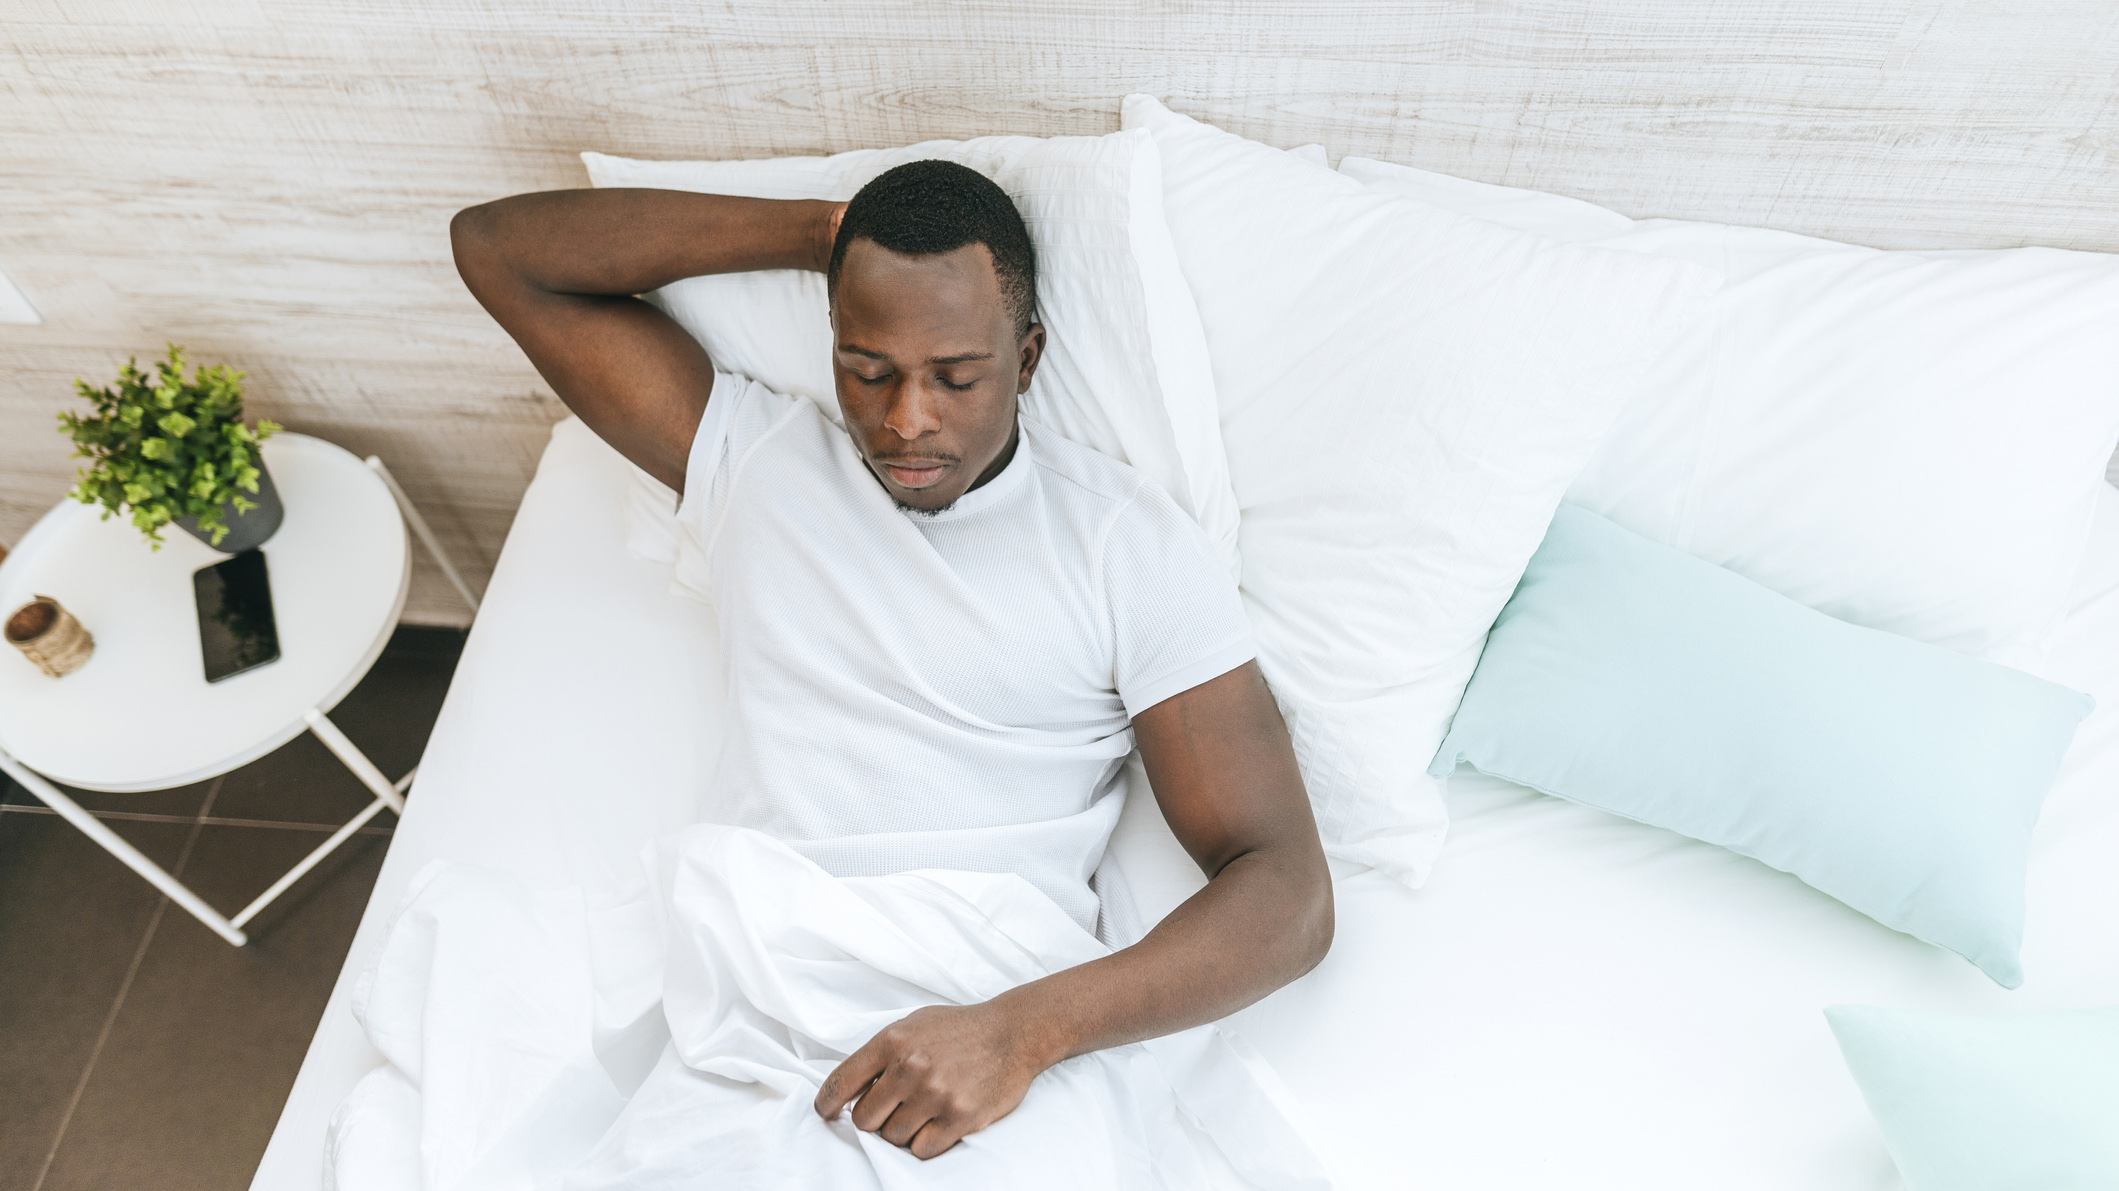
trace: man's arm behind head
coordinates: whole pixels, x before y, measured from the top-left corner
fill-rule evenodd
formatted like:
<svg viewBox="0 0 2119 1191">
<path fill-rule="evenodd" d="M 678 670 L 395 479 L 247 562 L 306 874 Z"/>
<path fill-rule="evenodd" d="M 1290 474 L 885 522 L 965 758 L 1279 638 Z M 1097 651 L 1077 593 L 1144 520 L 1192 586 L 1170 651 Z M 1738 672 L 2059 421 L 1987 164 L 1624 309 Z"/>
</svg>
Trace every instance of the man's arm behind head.
<svg viewBox="0 0 2119 1191">
<path fill-rule="evenodd" d="M 532 192 L 466 208 L 450 221 L 454 260 L 471 293 L 514 339 L 564 403 L 611 446 L 664 484 L 681 491 L 692 438 L 712 389 L 713 364 L 700 344 L 659 309 L 633 296 L 695 275 L 779 268 L 824 269 L 842 204 L 805 200 L 771 200 L 654 189 L 613 188 Z"/>
</svg>

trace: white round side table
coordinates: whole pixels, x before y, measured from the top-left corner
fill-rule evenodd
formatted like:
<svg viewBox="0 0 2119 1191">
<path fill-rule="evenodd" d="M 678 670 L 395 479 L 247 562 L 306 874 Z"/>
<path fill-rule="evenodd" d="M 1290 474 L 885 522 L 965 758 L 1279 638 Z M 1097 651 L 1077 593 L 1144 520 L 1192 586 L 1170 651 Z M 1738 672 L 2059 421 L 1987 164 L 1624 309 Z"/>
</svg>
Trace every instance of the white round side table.
<svg viewBox="0 0 2119 1191">
<path fill-rule="evenodd" d="M 244 944 L 243 924 L 386 807 L 400 814 L 412 773 L 392 783 L 326 717 L 377 660 L 402 611 L 410 576 L 407 520 L 475 611 L 477 602 L 378 458 L 363 460 L 323 440 L 283 431 L 261 448 L 286 510 L 282 526 L 264 546 L 281 652 L 279 660 L 215 683 L 206 682 L 194 606 L 192 572 L 229 558 L 170 525 L 157 552 L 127 520 L 68 499 L 45 515 L 0 566 L 0 616 L 40 594 L 51 596 L 75 615 L 96 639 L 91 660 L 61 680 L 48 677 L 17 650 L 0 648 L 0 768 L 231 943 Z M 46 779 L 96 791 L 137 792 L 194 783 L 240 767 L 283 745 L 304 731 L 311 731 L 376 795 L 370 805 L 234 917 L 223 917 Z"/>
</svg>

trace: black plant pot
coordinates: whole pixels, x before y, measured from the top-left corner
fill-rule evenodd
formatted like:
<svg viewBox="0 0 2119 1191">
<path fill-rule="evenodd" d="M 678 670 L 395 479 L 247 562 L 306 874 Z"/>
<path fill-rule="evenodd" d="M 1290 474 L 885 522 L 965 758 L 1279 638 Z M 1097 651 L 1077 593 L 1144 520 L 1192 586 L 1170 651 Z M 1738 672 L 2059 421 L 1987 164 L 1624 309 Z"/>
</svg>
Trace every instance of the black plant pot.
<svg viewBox="0 0 2119 1191">
<path fill-rule="evenodd" d="M 244 513 L 238 513 L 232 502 L 224 503 L 221 510 L 228 532 L 216 546 L 211 531 L 201 531 L 196 515 L 176 518 L 174 523 L 194 537 L 221 552 L 233 554 L 258 547 L 271 538 L 280 527 L 284 518 L 284 509 L 268 468 L 259 460 L 259 488 L 255 494 L 244 494 L 257 506 Z"/>
</svg>

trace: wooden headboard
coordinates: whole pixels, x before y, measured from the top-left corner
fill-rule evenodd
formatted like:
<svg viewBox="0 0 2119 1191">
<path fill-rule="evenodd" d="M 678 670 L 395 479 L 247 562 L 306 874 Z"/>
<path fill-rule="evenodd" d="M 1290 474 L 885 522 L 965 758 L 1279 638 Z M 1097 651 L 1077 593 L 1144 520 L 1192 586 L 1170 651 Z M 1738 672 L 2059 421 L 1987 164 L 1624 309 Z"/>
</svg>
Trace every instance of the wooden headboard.
<svg viewBox="0 0 2119 1191">
<path fill-rule="evenodd" d="M 52 420 L 77 375 L 106 382 L 129 354 L 152 360 L 166 338 L 247 371 L 253 411 L 388 460 L 478 582 L 491 563 L 560 405 L 508 339 L 464 292 L 450 264 L 445 225 L 458 207 L 517 191 L 586 185 L 575 154 L 585 147 L 633 156 L 724 157 L 809 153 L 990 133 L 1100 133 L 1115 129 L 1118 97 L 1139 89 L 1236 132 L 1286 147 L 1308 142 L 1465 176 L 1581 196 L 1627 212 L 1767 225 L 1884 247 L 2119 246 L 2119 10 L 2108 0 L 2009 5 L 1957 0 L 1215 0 L 1004 0 L 967 6 L 922 0 L 663 3 L 635 0 L 10 0 L 0 18 L 0 142 L 10 154 L 0 264 L 45 317 L 41 326 L 0 325 L 0 540 L 14 540 L 65 490 L 72 468 Z M 410 616 L 446 622 L 461 611 L 429 568 L 416 576 Z"/>
</svg>

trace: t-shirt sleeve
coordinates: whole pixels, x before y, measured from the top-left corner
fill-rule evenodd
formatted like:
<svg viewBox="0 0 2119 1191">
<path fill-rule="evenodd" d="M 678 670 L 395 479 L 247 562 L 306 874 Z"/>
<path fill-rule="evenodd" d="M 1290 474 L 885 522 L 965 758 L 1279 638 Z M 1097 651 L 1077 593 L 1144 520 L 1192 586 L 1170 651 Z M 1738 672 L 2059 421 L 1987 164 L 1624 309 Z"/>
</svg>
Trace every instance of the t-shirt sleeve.
<svg viewBox="0 0 2119 1191">
<path fill-rule="evenodd" d="M 1104 542 L 1104 582 L 1114 634 L 1114 685 L 1130 717 L 1239 666 L 1257 656 L 1252 633 L 1234 581 L 1206 535 L 1162 490 L 1148 483 L 1115 519 Z"/>
<path fill-rule="evenodd" d="M 711 393 L 694 436 L 687 465 L 684 493 L 677 511 L 678 521 L 701 542 L 710 541 L 748 448 L 752 447 L 805 399 L 780 393 L 752 379 L 716 369 Z"/>
<path fill-rule="evenodd" d="M 709 547 L 746 454 L 778 423 L 798 411 L 803 398 L 784 395 L 746 377 L 716 370 L 713 389 L 696 430 L 687 463 L 684 493 L 677 507 L 671 591 L 712 605 L 714 581 Z"/>
</svg>

